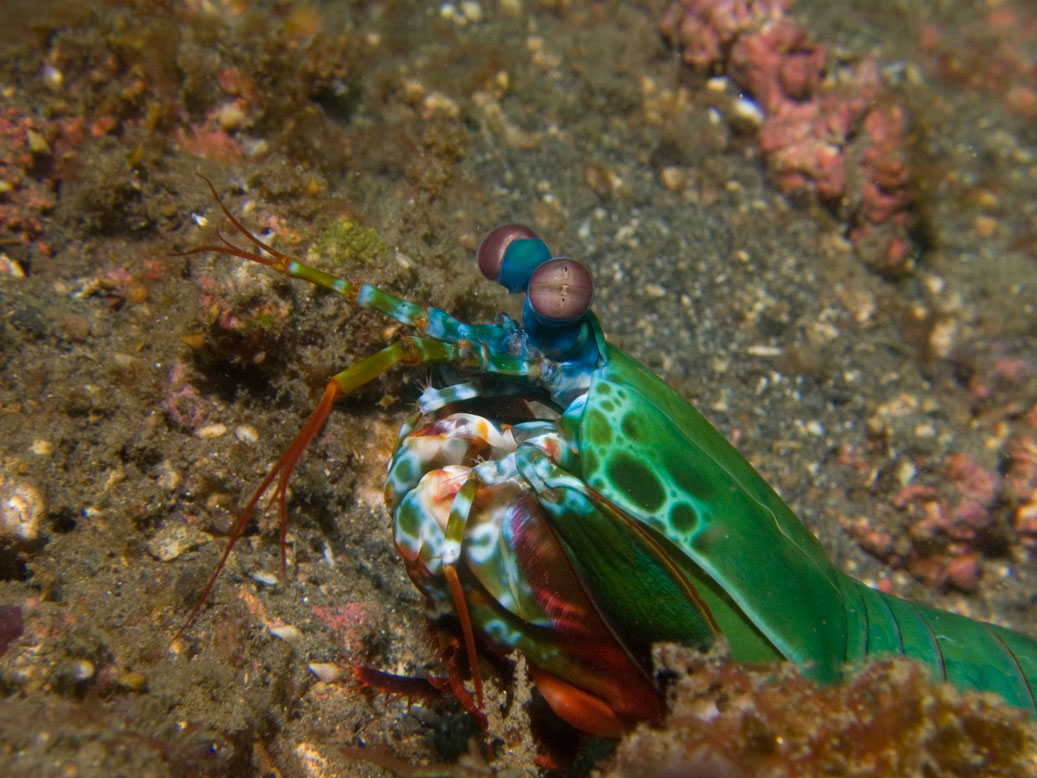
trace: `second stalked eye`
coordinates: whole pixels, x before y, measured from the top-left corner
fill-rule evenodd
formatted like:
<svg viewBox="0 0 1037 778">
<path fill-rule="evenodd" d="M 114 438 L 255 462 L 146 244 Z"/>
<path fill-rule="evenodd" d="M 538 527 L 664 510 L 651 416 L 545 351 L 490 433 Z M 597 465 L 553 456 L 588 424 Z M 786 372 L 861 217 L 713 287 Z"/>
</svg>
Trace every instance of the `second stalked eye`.
<svg viewBox="0 0 1037 778">
<path fill-rule="evenodd" d="M 530 304 L 537 315 L 548 321 L 563 323 L 578 319 L 588 311 L 592 301 L 594 288 L 592 276 L 585 266 L 576 260 L 566 257 L 559 257 L 544 263 L 538 267 L 530 280 L 528 288 L 528 297 Z"/>
</svg>

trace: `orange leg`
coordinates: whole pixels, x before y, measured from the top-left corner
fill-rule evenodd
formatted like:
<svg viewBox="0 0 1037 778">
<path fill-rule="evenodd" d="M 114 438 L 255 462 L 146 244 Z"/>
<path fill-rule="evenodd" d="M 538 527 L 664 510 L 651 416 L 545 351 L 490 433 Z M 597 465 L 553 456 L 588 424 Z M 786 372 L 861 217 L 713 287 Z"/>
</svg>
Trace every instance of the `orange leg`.
<svg viewBox="0 0 1037 778">
<path fill-rule="evenodd" d="M 401 339 L 332 377 L 325 389 L 321 400 L 300 431 L 256 490 L 246 507 L 236 520 L 219 561 L 188 618 L 176 635 L 180 638 L 200 612 L 224 567 L 235 544 L 243 533 L 258 504 L 273 482 L 278 481 L 270 500 L 277 503 L 280 516 L 280 535 L 282 571 L 286 570 L 287 490 L 291 476 L 303 453 L 322 427 L 329 415 L 335 401 L 387 371 L 397 364 L 425 364 L 448 361 L 461 363 L 464 352 L 462 346 L 427 338 L 410 336 Z"/>
</svg>

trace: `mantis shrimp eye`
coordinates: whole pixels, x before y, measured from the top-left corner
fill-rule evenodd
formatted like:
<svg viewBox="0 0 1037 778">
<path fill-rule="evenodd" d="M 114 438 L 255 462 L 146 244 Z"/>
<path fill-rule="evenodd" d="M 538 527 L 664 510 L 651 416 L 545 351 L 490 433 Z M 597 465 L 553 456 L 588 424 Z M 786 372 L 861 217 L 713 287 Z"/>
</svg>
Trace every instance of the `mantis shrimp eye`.
<svg viewBox="0 0 1037 778">
<path fill-rule="evenodd" d="M 592 276 L 585 266 L 579 262 L 567 257 L 559 257 L 544 263 L 537 268 L 530 280 L 528 288 L 528 300 L 534 312 L 543 319 L 557 323 L 565 323 L 577 320 L 588 311 L 592 301 L 594 288 Z"/>
<path fill-rule="evenodd" d="M 510 245 L 517 240 L 539 240 L 538 236 L 530 228 L 517 224 L 499 226 L 487 234 L 481 241 L 477 251 L 477 258 L 479 269 L 488 280 L 495 281 L 499 279 L 505 253 Z"/>
</svg>

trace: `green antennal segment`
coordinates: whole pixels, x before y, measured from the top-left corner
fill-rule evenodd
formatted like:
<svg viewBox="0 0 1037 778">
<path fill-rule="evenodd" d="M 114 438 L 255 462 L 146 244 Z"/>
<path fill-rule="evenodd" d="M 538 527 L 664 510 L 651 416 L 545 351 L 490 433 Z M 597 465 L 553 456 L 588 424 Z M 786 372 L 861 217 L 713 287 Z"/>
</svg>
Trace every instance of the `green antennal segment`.
<svg viewBox="0 0 1037 778">
<path fill-rule="evenodd" d="M 837 682 L 847 665 L 878 654 L 902 654 L 927 664 L 934 677 L 967 689 L 993 691 L 1037 717 L 1037 641 L 1015 632 L 873 591 L 834 568 L 816 539 L 736 449 L 675 391 L 633 358 L 607 342 L 593 313 L 578 314 L 559 328 L 528 318 L 523 326 L 503 315 L 492 325 L 466 325 L 439 309 L 422 307 L 372 287 L 332 276 L 283 255 L 248 232 L 221 202 L 223 213 L 256 250 L 242 249 L 226 240 L 184 253 L 219 252 L 254 261 L 337 292 L 363 308 L 382 312 L 416 330 L 330 379 L 321 402 L 239 515 L 215 573 L 190 618 L 197 614 L 253 511 L 271 486 L 280 512 L 282 549 L 287 519 L 287 483 L 301 455 L 323 424 L 337 399 L 399 364 L 450 367 L 419 399 L 419 409 L 405 421 L 389 463 L 385 491 L 395 542 L 410 576 L 426 597 L 432 622 L 457 638 L 444 648 L 455 696 L 478 718 L 483 696 L 476 651 L 504 657 L 517 650 L 526 656 L 543 697 L 559 716 L 584 731 L 614 737 L 640 721 L 661 721 L 665 705 L 650 662 L 652 642 L 674 640 L 707 649 L 723 634 L 740 662 L 792 661 L 820 683 Z M 511 254 L 533 257 L 517 266 L 536 265 L 551 254 L 529 228 L 509 229 L 487 244 L 479 265 L 494 279 Z M 465 692 L 455 658 L 462 643 L 476 698 Z"/>
</svg>

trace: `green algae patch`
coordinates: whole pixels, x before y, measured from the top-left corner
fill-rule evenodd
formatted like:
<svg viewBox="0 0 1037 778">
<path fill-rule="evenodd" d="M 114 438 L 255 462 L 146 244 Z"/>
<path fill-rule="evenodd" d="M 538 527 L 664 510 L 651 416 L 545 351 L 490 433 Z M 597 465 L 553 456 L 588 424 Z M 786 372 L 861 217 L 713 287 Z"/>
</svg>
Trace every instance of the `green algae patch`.
<svg viewBox="0 0 1037 778">
<path fill-rule="evenodd" d="M 356 264 L 370 266 L 380 265 L 392 256 L 392 249 L 376 230 L 359 224 L 349 219 L 340 219 L 330 224 L 310 247 L 308 261 L 318 262 L 332 272 L 339 266 Z"/>
</svg>

